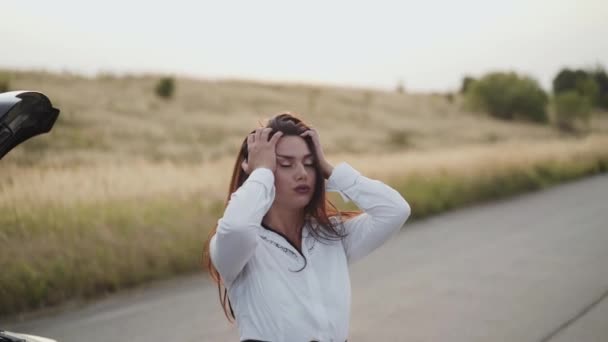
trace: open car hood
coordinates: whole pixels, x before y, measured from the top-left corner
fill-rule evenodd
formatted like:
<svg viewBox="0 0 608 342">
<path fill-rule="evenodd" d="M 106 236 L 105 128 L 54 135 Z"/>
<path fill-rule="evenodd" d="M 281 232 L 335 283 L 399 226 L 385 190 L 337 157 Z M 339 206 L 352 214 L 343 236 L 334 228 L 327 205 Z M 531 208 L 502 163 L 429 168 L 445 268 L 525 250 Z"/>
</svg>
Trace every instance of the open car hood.
<svg viewBox="0 0 608 342">
<path fill-rule="evenodd" d="M 59 109 L 53 107 L 49 99 L 43 93 L 32 91 L 10 91 L 12 92 L 0 93 L 0 159 L 16 146 L 28 139 L 37 135 L 49 132 L 53 126 L 59 114 Z"/>
</svg>

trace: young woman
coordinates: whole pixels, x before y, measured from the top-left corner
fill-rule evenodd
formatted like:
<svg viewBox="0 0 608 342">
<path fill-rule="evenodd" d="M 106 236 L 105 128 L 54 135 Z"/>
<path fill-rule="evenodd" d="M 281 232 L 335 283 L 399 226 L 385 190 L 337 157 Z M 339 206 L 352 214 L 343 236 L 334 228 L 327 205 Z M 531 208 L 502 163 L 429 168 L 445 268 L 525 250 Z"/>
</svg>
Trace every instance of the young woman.
<svg viewBox="0 0 608 342">
<path fill-rule="evenodd" d="M 223 309 L 228 318 L 236 320 L 241 341 L 345 341 L 348 335 L 350 311 L 350 285 L 348 265 L 365 256 L 380 246 L 402 227 L 410 214 L 410 207 L 398 192 L 379 181 L 366 178 L 346 163 L 332 166 L 325 158 L 317 132 L 287 112 L 270 119 L 266 127 L 257 129 L 247 136 L 238 155 L 234 169 L 225 211 L 216 228 L 211 232 L 207 247 L 208 255 L 207 262 L 211 275 L 217 283 Z M 352 200 L 363 212 L 338 212 L 326 198 L 326 191 L 338 191 L 346 201 Z"/>
</svg>

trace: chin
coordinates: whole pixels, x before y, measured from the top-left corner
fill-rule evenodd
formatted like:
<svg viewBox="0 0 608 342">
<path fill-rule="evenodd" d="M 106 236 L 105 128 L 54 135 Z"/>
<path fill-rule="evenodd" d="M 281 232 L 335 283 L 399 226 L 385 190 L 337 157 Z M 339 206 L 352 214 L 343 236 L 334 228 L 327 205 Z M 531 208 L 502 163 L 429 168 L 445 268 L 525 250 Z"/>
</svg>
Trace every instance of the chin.
<svg viewBox="0 0 608 342">
<path fill-rule="evenodd" d="M 303 203 L 305 202 L 301 203 L 298 203 L 293 205 L 292 207 L 295 209 L 302 209 L 306 208 L 306 206 L 310 203 L 308 202 Z"/>
<path fill-rule="evenodd" d="M 299 200 L 291 202 L 289 206 L 294 209 L 303 209 L 310 204 L 310 199 L 306 199 L 308 200 Z"/>
</svg>

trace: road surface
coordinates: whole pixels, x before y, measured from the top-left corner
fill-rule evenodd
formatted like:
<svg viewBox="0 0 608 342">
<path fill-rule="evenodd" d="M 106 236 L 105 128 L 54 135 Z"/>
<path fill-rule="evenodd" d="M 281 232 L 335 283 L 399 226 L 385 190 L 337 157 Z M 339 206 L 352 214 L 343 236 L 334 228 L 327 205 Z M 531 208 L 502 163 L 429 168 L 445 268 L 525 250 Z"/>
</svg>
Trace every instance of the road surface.
<svg viewBox="0 0 608 342">
<path fill-rule="evenodd" d="M 603 175 L 555 187 L 548 190 L 464 209 L 407 224 L 397 236 L 379 250 L 352 267 L 353 298 L 350 341 L 578 341 L 608 342 L 608 176 Z M 203 274 L 156 283 L 64 312 L 24 322 L 8 322 L 8 329 L 51 337 L 63 342 L 152 341 L 238 341 L 237 329 L 227 323 L 218 303 L 217 290 Z"/>
</svg>

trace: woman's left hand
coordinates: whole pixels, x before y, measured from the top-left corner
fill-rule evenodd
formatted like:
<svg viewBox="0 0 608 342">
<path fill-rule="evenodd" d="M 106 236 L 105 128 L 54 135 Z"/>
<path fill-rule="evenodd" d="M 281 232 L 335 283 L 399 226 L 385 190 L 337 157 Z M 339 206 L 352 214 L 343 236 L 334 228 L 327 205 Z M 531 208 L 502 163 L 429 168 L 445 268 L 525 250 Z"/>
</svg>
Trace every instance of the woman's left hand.
<svg viewBox="0 0 608 342">
<path fill-rule="evenodd" d="M 327 161 L 323 152 L 320 142 L 319 135 L 316 129 L 312 128 L 305 132 L 300 135 L 302 137 L 310 136 L 312 140 L 315 147 L 315 151 L 321 167 L 324 178 L 328 179 L 333 170 L 333 166 Z"/>
</svg>

